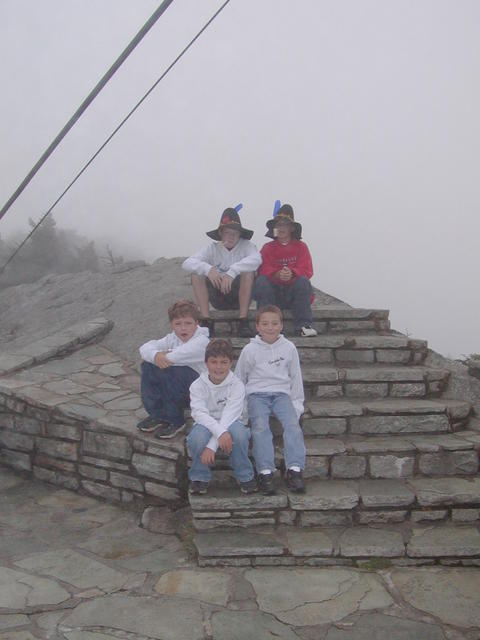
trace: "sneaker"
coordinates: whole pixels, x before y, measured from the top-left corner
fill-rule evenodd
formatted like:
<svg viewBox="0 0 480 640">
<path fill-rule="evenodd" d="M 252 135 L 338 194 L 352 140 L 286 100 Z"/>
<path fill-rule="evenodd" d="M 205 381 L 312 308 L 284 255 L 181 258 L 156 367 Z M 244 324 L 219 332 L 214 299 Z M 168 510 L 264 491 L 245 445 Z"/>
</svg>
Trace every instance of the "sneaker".
<svg viewBox="0 0 480 640">
<path fill-rule="evenodd" d="M 307 324 L 298 329 L 295 331 L 295 335 L 302 337 L 312 337 L 317 336 L 317 332 L 311 325 Z"/>
<path fill-rule="evenodd" d="M 189 487 L 189 493 L 192 495 L 202 495 L 206 494 L 208 490 L 209 484 L 208 482 L 195 480 L 190 482 Z"/>
<path fill-rule="evenodd" d="M 253 479 L 243 482 L 238 482 L 240 489 L 241 493 L 248 494 L 254 493 L 258 490 L 257 485 L 255 478 L 251 478 Z"/>
<path fill-rule="evenodd" d="M 180 433 L 185 429 L 186 425 L 184 424 L 179 426 L 175 426 L 167 422 L 163 422 L 159 427 L 153 436 L 158 439 L 168 439 L 174 437 Z"/>
<path fill-rule="evenodd" d="M 211 340 L 214 336 L 214 322 L 211 318 L 207 317 L 209 318 L 200 318 L 199 321 L 199 326 L 208 328 L 209 332 L 209 337 Z"/>
<path fill-rule="evenodd" d="M 162 423 L 161 419 L 156 418 L 149 416 L 142 420 L 137 424 L 137 428 L 142 432 L 147 433 L 155 431 Z"/>
<path fill-rule="evenodd" d="M 287 472 L 286 483 L 288 489 L 294 492 L 301 493 L 305 493 L 305 486 L 303 478 L 301 471 L 295 471 L 289 468 Z"/>
<path fill-rule="evenodd" d="M 262 473 L 258 475 L 258 484 L 259 490 L 262 494 L 267 495 L 273 495 L 275 492 L 275 488 L 273 480 L 273 473 L 267 474 Z"/>
<path fill-rule="evenodd" d="M 238 324 L 237 335 L 240 337 L 246 337 L 244 338 L 254 337 L 254 334 L 250 326 L 247 318 L 240 318 Z"/>
</svg>

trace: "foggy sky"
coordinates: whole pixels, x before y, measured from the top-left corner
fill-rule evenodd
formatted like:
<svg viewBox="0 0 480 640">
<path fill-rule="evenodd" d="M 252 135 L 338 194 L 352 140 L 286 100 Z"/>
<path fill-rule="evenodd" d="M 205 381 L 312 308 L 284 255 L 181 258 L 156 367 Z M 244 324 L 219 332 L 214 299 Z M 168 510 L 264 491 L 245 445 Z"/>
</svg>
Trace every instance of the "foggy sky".
<svg viewBox="0 0 480 640">
<path fill-rule="evenodd" d="M 390 308 L 393 328 L 428 340 L 431 347 L 451 357 L 480 351 L 480 298 L 478 291 L 480 184 L 478 173 L 480 141 L 480 3 L 476 0 L 233 0 L 141 107 L 53 212 L 60 228 L 72 228 L 92 238 L 106 238 L 128 256 L 151 259 L 189 254 L 209 241 L 204 232 L 217 226 L 222 209 L 243 202 L 242 223 L 256 232 L 253 239 L 261 248 L 275 198 L 292 204 L 314 259 L 313 284 L 357 307 Z M 70 116 L 157 6 L 157 0 L 0 0 L 2 99 L 0 103 L 0 137 L 1 143 L 0 200 L 4 203 Z M 223 2 L 216 0 L 175 0 L 0 223 L 2 237 L 20 228 L 26 231 L 28 217 L 39 218 L 98 147 L 192 37 Z"/>
</svg>

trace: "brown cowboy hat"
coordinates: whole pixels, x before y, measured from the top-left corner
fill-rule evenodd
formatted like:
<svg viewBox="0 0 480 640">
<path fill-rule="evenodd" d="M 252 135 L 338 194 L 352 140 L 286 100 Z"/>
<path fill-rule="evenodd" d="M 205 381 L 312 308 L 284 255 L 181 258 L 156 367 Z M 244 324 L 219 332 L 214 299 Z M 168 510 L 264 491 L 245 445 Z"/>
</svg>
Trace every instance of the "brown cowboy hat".
<svg viewBox="0 0 480 640">
<path fill-rule="evenodd" d="M 281 206 L 279 201 L 276 201 L 272 219 L 268 220 L 266 223 L 268 230 L 265 236 L 271 238 L 275 238 L 274 231 L 275 224 L 280 220 L 290 221 L 292 228 L 292 238 L 299 240 L 301 239 L 302 229 L 302 225 L 294 220 L 294 214 L 292 206 L 289 204 L 285 204 Z"/>
<path fill-rule="evenodd" d="M 250 240 L 253 235 L 253 231 L 242 227 L 238 211 L 244 206 L 240 204 L 233 208 L 229 208 L 225 209 L 221 216 L 218 228 L 207 232 L 206 235 L 214 240 L 220 241 L 221 239 L 220 231 L 224 228 L 228 228 L 240 231 L 240 237 L 245 239 Z"/>
</svg>

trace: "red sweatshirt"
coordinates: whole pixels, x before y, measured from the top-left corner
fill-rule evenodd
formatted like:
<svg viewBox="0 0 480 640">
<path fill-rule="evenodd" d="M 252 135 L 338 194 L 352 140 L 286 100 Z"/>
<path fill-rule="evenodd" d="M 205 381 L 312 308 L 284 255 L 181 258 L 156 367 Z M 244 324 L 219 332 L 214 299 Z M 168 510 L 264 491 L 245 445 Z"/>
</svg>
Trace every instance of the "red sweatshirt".
<svg viewBox="0 0 480 640">
<path fill-rule="evenodd" d="M 284 245 L 277 240 L 274 240 L 265 244 L 261 249 L 262 263 L 258 271 L 258 275 L 265 275 L 276 284 L 290 285 L 294 283 L 299 276 L 304 276 L 309 279 L 313 276 L 313 267 L 310 253 L 306 244 L 300 240 L 291 240 L 288 244 Z M 290 282 L 286 283 L 274 277 L 274 273 L 280 270 L 283 266 L 289 267 L 295 276 Z"/>
</svg>

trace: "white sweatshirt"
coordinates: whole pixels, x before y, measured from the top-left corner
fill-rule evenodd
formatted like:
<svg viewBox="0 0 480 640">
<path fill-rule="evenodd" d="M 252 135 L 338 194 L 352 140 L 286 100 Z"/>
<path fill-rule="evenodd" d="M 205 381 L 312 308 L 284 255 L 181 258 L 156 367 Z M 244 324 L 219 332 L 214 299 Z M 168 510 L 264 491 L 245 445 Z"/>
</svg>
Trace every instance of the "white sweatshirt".
<svg viewBox="0 0 480 640">
<path fill-rule="evenodd" d="M 258 334 L 242 350 L 235 369 L 235 374 L 245 383 L 247 395 L 259 392 L 273 393 L 282 392 L 289 395 L 299 418 L 304 410 L 304 394 L 302 377 L 298 353 L 294 344 L 282 335 L 272 344 L 264 342 Z"/>
<path fill-rule="evenodd" d="M 240 238 L 237 244 L 230 250 L 226 249 L 222 242 L 213 242 L 201 249 L 183 262 L 182 267 L 186 272 L 200 275 L 207 276 L 212 266 L 222 275 L 226 274 L 235 279 L 240 273 L 251 272 L 255 272 L 262 262 L 261 256 L 254 243 L 246 239 Z"/>
<path fill-rule="evenodd" d="M 200 424 L 205 427 L 213 434 L 206 446 L 215 452 L 218 447 L 218 439 L 234 421 L 239 420 L 246 422 L 242 417 L 244 409 L 245 393 L 244 385 L 231 370 L 226 378 L 219 384 L 215 384 L 210 381 L 207 370 L 190 385 L 190 400 L 191 414 L 194 422 Z"/>
<path fill-rule="evenodd" d="M 154 364 L 155 355 L 159 352 L 167 352 L 167 356 L 174 366 L 188 366 L 195 370 L 199 374 L 206 370 L 205 359 L 205 349 L 209 342 L 209 332 L 207 327 L 197 327 L 195 332 L 191 338 L 185 342 L 181 341 L 174 332 L 167 334 L 164 338 L 157 340 L 152 340 L 142 345 L 139 349 L 141 357 L 143 360 Z"/>
</svg>

